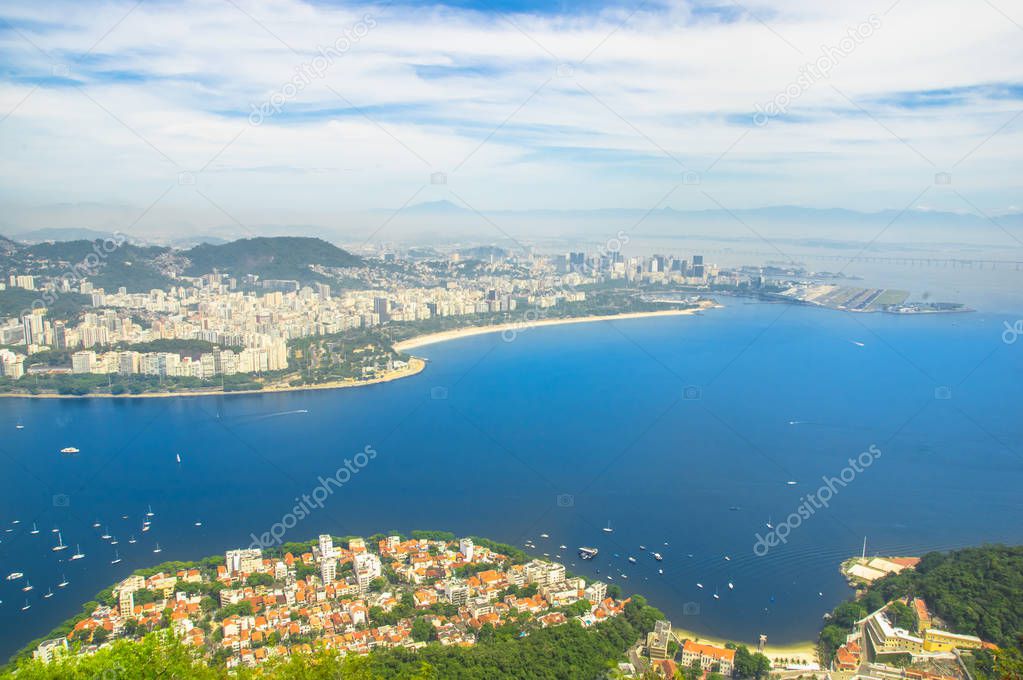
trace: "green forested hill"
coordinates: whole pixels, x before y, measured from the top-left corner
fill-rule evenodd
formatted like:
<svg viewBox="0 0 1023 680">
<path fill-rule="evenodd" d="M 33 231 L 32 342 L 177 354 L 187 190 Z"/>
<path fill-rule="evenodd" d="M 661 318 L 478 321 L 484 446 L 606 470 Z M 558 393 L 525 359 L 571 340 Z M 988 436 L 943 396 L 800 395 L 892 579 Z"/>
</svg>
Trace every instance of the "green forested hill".
<svg viewBox="0 0 1023 680">
<path fill-rule="evenodd" d="M 907 597 L 922 597 L 932 611 L 954 632 L 976 635 L 1003 648 L 1018 650 L 1023 647 L 1023 546 L 989 545 L 943 553 L 930 553 L 924 556 L 916 569 L 888 576 L 873 583 L 858 601 L 842 603 L 834 611 L 828 625 L 822 631 L 820 641 L 824 657 L 828 659 L 855 621 L 896 598 Z M 991 659 L 986 659 L 989 671 Z"/>
<path fill-rule="evenodd" d="M 223 245 L 201 244 L 181 253 L 191 263 L 184 273 L 195 277 L 215 270 L 235 275 L 256 274 L 263 278 L 276 279 L 296 279 L 303 281 L 320 280 L 319 276 L 309 270 L 308 265 L 315 264 L 330 267 L 346 267 L 362 265 L 362 259 L 319 238 L 293 237 L 261 237 L 234 241 Z"/>
</svg>

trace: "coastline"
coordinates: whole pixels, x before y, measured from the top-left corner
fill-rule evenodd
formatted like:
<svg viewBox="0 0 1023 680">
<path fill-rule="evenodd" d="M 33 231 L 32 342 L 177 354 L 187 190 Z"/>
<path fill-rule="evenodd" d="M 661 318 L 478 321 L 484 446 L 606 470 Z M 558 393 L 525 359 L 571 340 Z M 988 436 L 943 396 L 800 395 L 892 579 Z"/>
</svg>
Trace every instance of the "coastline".
<svg viewBox="0 0 1023 680">
<path fill-rule="evenodd" d="M 389 382 L 416 375 L 425 369 L 427 363 L 423 358 L 412 356 L 409 361 L 409 369 L 393 371 L 385 375 L 365 381 L 338 381 L 320 384 L 295 386 L 270 384 L 259 390 L 241 390 L 226 392 L 219 390 L 186 391 L 178 392 L 157 392 L 113 395 L 100 393 L 80 395 L 9 393 L 0 394 L 0 398 L 49 399 L 140 399 L 265 394 L 319 390 L 352 388 Z M 706 309 L 723 307 L 714 301 L 702 301 L 698 307 L 690 308 L 579 317 L 557 318 L 482 326 L 472 326 L 416 336 L 394 344 L 394 349 L 399 352 L 424 346 L 471 336 L 508 331 L 523 332 L 534 327 L 667 316 L 679 316 L 696 314 Z"/>
<path fill-rule="evenodd" d="M 269 385 L 259 390 L 241 390 L 226 392 L 219 390 L 211 390 L 180 392 L 157 392 L 137 394 L 91 394 L 79 395 L 0 393 L 0 398 L 53 399 L 135 399 L 237 395 L 254 394 L 272 394 L 288 392 L 353 388 L 389 382 L 416 375 L 425 369 L 426 361 L 417 357 L 411 357 L 408 369 L 392 371 L 382 376 L 364 381 L 338 381 L 319 384 L 294 386 L 282 385 Z"/>
<path fill-rule="evenodd" d="M 523 331 L 536 327 L 557 325 L 667 316 L 694 315 L 706 309 L 722 307 L 717 303 L 706 301 L 695 308 L 641 312 L 631 312 L 619 314 L 545 319 L 531 322 L 523 322 L 467 327 L 422 335 L 398 342 L 393 345 L 396 351 L 401 352 L 427 345 L 478 335 L 501 332 L 508 330 Z"/>
<path fill-rule="evenodd" d="M 762 653 L 773 661 L 780 659 L 787 659 L 794 663 L 817 663 L 817 647 L 815 641 L 807 641 L 783 645 L 766 644 Z M 756 652 L 756 644 L 737 640 L 730 640 L 696 633 L 687 629 L 677 628 L 673 626 L 672 633 L 681 645 L 682 640 L 688 639 L 697 642 L 719 646 L 723 646 L 729 641 L 747 645 L 751 652 Z"/>
</svg>

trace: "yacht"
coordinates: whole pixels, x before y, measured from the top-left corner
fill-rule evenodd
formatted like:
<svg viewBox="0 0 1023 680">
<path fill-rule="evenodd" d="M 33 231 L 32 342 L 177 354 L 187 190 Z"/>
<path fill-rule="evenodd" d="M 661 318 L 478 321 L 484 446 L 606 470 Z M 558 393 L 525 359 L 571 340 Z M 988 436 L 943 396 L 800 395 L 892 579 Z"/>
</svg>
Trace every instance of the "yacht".
<svg viewBox="0 0 1023 680">
<path fill-rule="evenodd" d="M 22 429 L 24 429 L 24 425 L 19 422 L 20 423 L 16 424 L 15 428 L 19 430 Z"/>
<path fill-rule="evenodd" d="M 55 527 L 51 529 L 51 533 L 57 533 L 60 531 L 58 527 Z"/>
<path fill-rule="evenodd" d="M 661 575 L 663 575 L 663 569 L 658 569 L 658 573 Z"/>
<path fill-rule="evenodd" d="M 80 551 L 80 545 L 76 543 L 76 553 L 70 556 L 69 560 L 79 560 L 84 558 L 85 554 Z"/>
<path fill-rule="evenodd" d="M 20 579 L 25 575 L 21 572 L 12 572 L 4 578 L 9 581 L 14 581 Z"/>
<path fill-rule="evenodd" d="M 630 555 L 627 559 L 629 562 L 635 564 L 637 561 L 635 557 L 631 556 Z"/>
<path fill-rule="evenodd" d="M 703 584 L 698 582 L 696 585 L 698 588 L 702 589 L 704 588 Z"/>
<path fill-rule="evenodd" d="M 639 548 L 641 551 L 645 551 L 646 550 L 646 546 L 644 545 L 640 545 Z"/>
<path fill-rule="evenodd" d="M 33 523 L 33 526 L 29 533 L 33 535 L 36 535 L 40 533 L 40 532 L 35 523 Z"/>
<path fill-rule="evenodd" d="M 58 531 L 58 545 L 51 548 L 52 551 L 57 552 L 65 550 L 70 547 L 62 543 L 62 534 Z"/>
<path fill-rule="evenodd" d="M 658 552 L 653 552 L 652 555 L 656 561 L 662 561 L 663 559 L 662 555 Z"/>
<path fill-rule="evenodd" d="M 581 559 L 586 560 L 591 560 L 599 554 L 599 550 L 596 548 L 583 546 L 578 549 L 578 553 Z"/>
<path fill-rule="evenodd" d="M 548 539 L 549 537 L 550 536 L 546 533 L 543 533 L 539 536 L 544 539 Z"/>
<path fill-rule="evenodd" d="M 152 510 L 151 505 L 147 505 L 147 512 L 145 516 L 150 517 L 154 516 L 154 512 Z"/>
<path fill-rule="evenodd" d="M 162 550 L 159 545 L 159 543 L 157 543 L 155 548 L 154 548 L 152 552 L 154 553 L 158 553 L 162 552 Z"/>
<path fill-rule="evenodd" d="M 720 597 L 717 591 L 713 594 L 714 599 L 720 599 Z"/>
<path fill-rule="evenodd" d="M 31 606 L 28 601 L 28 599 L 26 599 L 25 604 L 21 609 L 23 611 L 27 611 Z"/>
<path fill-rule="evenodd" d="M 26 581 L 26 584 L 22 589 L 23 592 L 28 592 L 32 590 L 34 588 L 29 581 Z"/>
<path fill-rule="evenodd" d="M 181 462 L 181 457 L 179 453 L 177 454 L 176 455 L 176 461 L 179 465 Z"/>
<path fill-rule="evenodd" d="M 565 545 L 561 545 L 558 547 L 562 550 L 567 550 L 567 546 Z"/>
<path fill-rule="evenodd" d="M 605 533 L 611 533 L 614 531 L 613 530 L 610 526 L 610 522 L 608 522 L 606 526 L 602 529 Z"/>
<path fill-rule="evenodd" d="M 148 532 L 150 529 L 150 525 L 148 522 L 144 522 L 142 526 L 142 532 Z"/>
<path fill-rule="evenodd" d="M 130 544 L 132 544 L 136 543 L 136 540 L 133 534 L 128 540 L 129 545 Z"/>
<path fill-rule="evenodd" d="M 201 527 L 203 524 L 201 520 L 197 520 L 194 524 L 194 526 L 199 527 Z"/>
<path fill-rule="evenodd" d="M 117 564 L 121 562 L 123 560 L 121 559 L 118 552 L 115 548 L 115 558 L 109 563 L 113 564 Z"/>
<path fill-rule="evenodd" d="M 112 538 L 111 534 L 109 533 L 109 529 L 110 528 L 106 527 L 103 535 L 99 537 L 104 540 L 108 540 Z"/>
<path fill-rule="evenodd" d="M 80 449 L 73 447 L 66 447 L 59 450 L 63 454 L 76 454 L 80 452 Z"/>
<path fill-rule="evenodd" d="M 50 589 L 49 589 L 47 593 L 43 595 L 43 598 L 46 599 L 52 598 L 53 596 L 52 588 Z"/>
<path fill-rule="evenodd" d="M 66 579 L 66 575 L 62 575 L 62 581 L 57 584 L 58 589 L 59 588 L 63 588 L 69 585 L 69 581 Z"/>
<path fill-rule="evenodd" d="M 734 589 L 734 583 L 730 581 L 727 583 L 729 590 Z"/>
</svg>

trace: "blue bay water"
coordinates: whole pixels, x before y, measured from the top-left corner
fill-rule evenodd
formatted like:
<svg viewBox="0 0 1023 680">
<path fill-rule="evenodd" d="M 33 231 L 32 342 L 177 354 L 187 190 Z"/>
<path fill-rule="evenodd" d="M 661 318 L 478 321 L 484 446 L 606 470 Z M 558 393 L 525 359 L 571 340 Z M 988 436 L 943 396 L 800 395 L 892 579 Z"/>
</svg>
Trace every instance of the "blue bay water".
<svg viewBox="0 0 1023 680">
<path fill-rule="evenodd" d="M 171 559 L 193 559 L 247 545 L 290 511 L 300 497 L 369 445 L 377 456 L 286 534 L 286 540 L 424 528 L 485 536 L 521 546 L 531 538 L 538 554 L 561 555 L 569 570 L 614 582 L 653 601 L 680 627 L 754 643 L 759 632 L 778 644 L 814 638 L 823 613 L 850 593 L 838 571 L 840 561 L 859 552 L 866 535 L 869 553 L 906 555 L 992 541 L 1023 541 L 1022 343 L 1002 343 L 1005 317 L 987 314 L 906 317 L 865 315 L 725 299 L 726 308 L 691 317 L 667 317 L 531 328 L 507 343 L 494 333 L 419 348 L 414 352 L 431 360 L 423 374 L 391 383 L 345 390 L 169 399 L 0 400 L 0 528 L 0 572 L 23 571 L 35 587 L 26 598 L 18 583 L 0 581 L 3 656 L 77 612 L 83 602 L 135 569 Z M 804 497 L 874 444 L 882 455 L 762 558 L 753 552 L 756 538 L 797 510 Z M 601 556 L 587 564 L 574 557 L 580 545 L 598 546 Z M 99 538 L 106 526 L 119 541 L 120 564 L 110 565 L 115 549 Z M 151 532 L 141 533 L 142 517 L 150 503 L 155 514 Z M 57 526 L 73 550 L 53 553 Z M 68 563 L 76 543 L 88 557 Z M 65 445 L 82 449 L 76 457 L 57 453 Z M 71 585 L 55 588 L 65 573 Z M 34 519 L 41 533 L 28 534 Z"/>
</svg>

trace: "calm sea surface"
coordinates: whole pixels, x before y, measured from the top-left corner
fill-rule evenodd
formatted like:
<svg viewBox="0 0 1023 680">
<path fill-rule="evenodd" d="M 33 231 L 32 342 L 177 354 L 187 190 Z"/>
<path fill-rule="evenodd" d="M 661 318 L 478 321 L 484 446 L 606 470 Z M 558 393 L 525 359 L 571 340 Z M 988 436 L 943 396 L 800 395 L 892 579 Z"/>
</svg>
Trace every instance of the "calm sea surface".
<svg viewBox="0 0 1023 680">
<path fill-rule="evenodd" d="M 1023 417 L 1023 342 L 1003 343 L 1005 316 L 986 314 L 908 317 L 851 314 L 723 298 L 727 308 L 692 317 L 660 318 L 527 329 L 509 343 L 494 333 L 419 349 L 432 363 L 416 377 L 358 389 L 249 396 L 124 400 L 0 400 L 0 528 L 0 572 L 22 571 L 36 588 L 26 595 L 17 583 L 0 581 L 0 653 L 5 656 L 79 610 L 96 592 L 140 567 L 171 559 L 192 559 L 247 545 L 290 511 L 296 502 L 368 444 L 378 455 L 288 533 L 286 539 L 431 528 L 489 537 L 521 546 L 531 538 L 538 553 L 561 554 L 571 569 L 646 595 L 681 627 L 752 642 L 761 631 L 777 644 L 813 638 L 825 612 L 849 593 L 837 569 L 842 559 L 860 552 L 865 535 L 870 553 L 907 555 L 991 541 L 1023 542 Z M 755 541 L 798 509 L 804 498 L 873 444 L 882 454 L 765 556 L 754 554 Z M 583 564 L 573 550 L 582 544 L 600 548 L 599 558 Z M 55 554 L 56 526 L 73 549 Z M 155 513 L 151 532 L 140 532 L 148 505 Z M 77 457 L 58 454 L 65 445 L 82 449 Z M 88 557 L 68 563 L 76 544 Z M 108 526 L 119 545 L 99 539 Z M 116 549 L 124 561 L 111 566 Z"/>
</svg>

